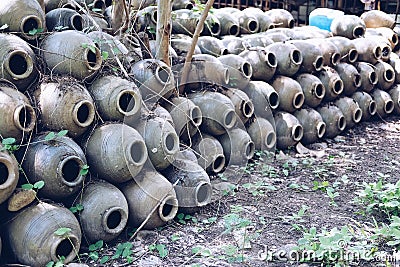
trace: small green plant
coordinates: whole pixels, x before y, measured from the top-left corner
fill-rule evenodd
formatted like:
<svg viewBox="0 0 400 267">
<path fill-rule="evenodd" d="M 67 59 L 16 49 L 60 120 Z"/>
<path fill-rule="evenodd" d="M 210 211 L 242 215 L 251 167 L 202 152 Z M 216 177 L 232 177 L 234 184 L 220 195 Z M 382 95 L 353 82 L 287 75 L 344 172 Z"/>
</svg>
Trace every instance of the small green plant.
<svg viewBox="0 0 400 267">
<path fill-rule="evenodd" d="M 223 247 L 223 252 L 226 256 L 227 261 L 232 263 L 235 262 L 243 262 L 245 261 L 245 257 L 241 252 L 240 254 L 240 250 L 237 246 L 230 244 L 228 245 Z"/>
<path fill-rule="evenodd" d="M 210 249 L 202 246 L 196 246 L 192 248 L 192 252 L 195 256 L 208 257 L 212 256 L 212 253 Z"/>
<path fill-rule="evenodd" d="M 57 262 L 51 261 L 47 263 L 45 267 L 60 267 L 64 266 L 65 256 L 60 256 L 58 261 Z"/>
<path fill-rule="evenodd" d="M 33 36 L 39 34 L 43 32 L 45 30 L 42 28 L 37 28 L 30 30 L 28 33 L 28 34 Z"/>
<path fill-rule="evenodd" d="M 292 215 L 286 216 L 283 218 L 288 222 L 292 222 L 292 224 L 291 224 L 294 229 L 301 232 L 304 232 L 305 228 L 305 227 L 301 224 L 305 222 L 304 216 L 306 216 L 306 213 L 309 208 L 308 206 L 304 205 L 302 205 L 302 206 L 297 213 L 292 213 Z"/>
<path fill-rule="evenodd" d="M 115 259 L 122 258 L 126 259 L 128 264 L 132 263 L 133 262 L 133 258 L 132 253 L 133 255 L 132 247 L 133 249 L 133 244 L 130 242 L 126 242 L 124 243 L 120 243 L 117 245 L 115 254 L 113 255 L 111 259 Z"/>
<path fill-rule="evenodd" d="M 89 246 L 89 252 L 88 257 L 95 261 L 99 260 L 99 253 L 101 249 L 102 249 L 104 244 L 103 240 L 100 240 L 95 243 L 90 245 Z M 109 258 L 105 259 L 101 261 L 104 262 L 108 261 Z M 104 258 L 103 256 L 102 260 Z M 107 257 L 109 256 L 104 256 Z"/>
<path fill-rule="evenodd" d="M 18 150 L 21 147 L 18 145 L 16 145 L 16 139 L 14 138 L 3 138 L 1 144 L 2 142 L 2 149 L 1 147 L 0 151 L 7 151 L 11 153 L 12 153 Z"/>
<path fill-rule="evenodd" d="M 159 255 L 160 258 L 164 258 L 167 257 L 168 253 L 168 250 L 164 244 L 153 244 L 149 246 L 149 250 L 152 251 L 157 251 Z"/>
<path fill-rule="evenodd" d="M 77 205 L 70 207 L 69 210 L 73 213 L 78 213 L 83 210 L 84 210 L 84 206 L 81 204 L 77 204 Z"/>
<path fill-rule="evenodd" d="M 339 193 L 335 191 L 336 190 L 332 187 L 328 187 L 327 189 L 326 187 L 326 192 L 331 201 L 330 202 L 331 205 L 337 206 L 336 201 L 335 203 L 335 198 L 339 196 Z"/>
<path fill-rule="evenodd" d="M 45 137 L 45 141 L 51 141 L 57 138 L 57 137 L 61 137 L 66 135 L 68 134 L 68 130 L 62 130 L 57 133 L 53 132 L 49 132 Z"/>
<path fill-rule="evenodd" d="M 186 222 L 189 221 L 193 221 L 191 222 L 196 223 L 198 222 L 197 218 L 194 217 L 188 214 L 185 215 L 184 213 L 181 213 L 177 214 L 176 218 L 177 218 L 179 223 L 184 224 L 188 223 Z"/>
<path fill-rule="evenodd" d="M 81 46 L 84 48 L 88 48 L 91 52 L 96 53 L 96 46 L 91 44 L 86 43 L 82 43 Z"/>
<path fill-rule="evenodd" d="M 275 186 L 264 183 L 266 182 L 260 181 L 258 181 L 254 183 L 246 183 L 242 185 L 242 186 L 246 189 L 254 196 L 263 196 L 265 195 L 265 191 L 273 191 L 277 190 Z"/>
<path fill-rule="evenodd" d="M 249 219 L 245 218 L 242 218 L 239 213 L 242 211 L 242 207 L 240 206 L 231 207 L 231 213 L 228 214 L 223 217 L 224 221 L 225 230 L 224 230 L 223 234 L 231 233 L 235 230 L 247 228 L 245 227 L 252 225 L 252 223 Z"/>
<path fill-rule="evenodd" d="M 87 175 L 89 171 L 89 166 L 85 164 L 86 165 L 83 165 L 81 169 L 79 174 L 83 176 Z"/>
<path fill-rule="evenodd" d="M 72 230 L 71 228 L 63 227 L 59 228 L 53 233 L 58 236 L 67 237 L 68 235 Z"/>
<path fill-rule="evenodd" d="M 26 190 L 30 190 L 34 189 L 39 190 L 44 187 L 45 183 L 45 182 L 41 180 L 42 181 L 38 181 L 34 184 L 29 183 L 23 184 L 21 186 L 22 189 Z"/>
</svg>

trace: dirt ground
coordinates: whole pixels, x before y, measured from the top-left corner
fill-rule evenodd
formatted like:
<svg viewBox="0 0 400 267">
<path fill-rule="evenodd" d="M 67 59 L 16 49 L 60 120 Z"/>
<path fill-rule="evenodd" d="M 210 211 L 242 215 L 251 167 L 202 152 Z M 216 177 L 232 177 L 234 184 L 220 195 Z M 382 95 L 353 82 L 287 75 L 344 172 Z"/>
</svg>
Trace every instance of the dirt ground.
<svg viewBox="0 0 400 267">
<path fill-rule="evenodd" d="M 353 201 L 357 190 L 363 189 L 363 182 L 373 182 L 382 179 L 386 182 L 396 183 L 398 176 L 398 170 L 400 163 L 400 117 L 390 117 L 384 121 L 380 119 L 362 123 L 332 140 L 324 140 L 308 147 L 319 151 L 316 156 L 298 154 L 294 149 L 280 153 L 271 158 L 262 155 L 261 160 L 252 161 L 246 169 L 243 176 L 233 191 L 225 190 L 225 196 L 191 216 L 181 217 L 164 227 L 153 231 L 142 231 L 132 240 L 133 252 L 130 256 L 130 261 L 123 257 L 108 261 L 103 266 L 329 266 L 316 263 L 302 264 L 288 261 L 283 257 L 265 258 L 268 251 L 291 251 L 291 249 L 303 235 L 293 224 L 306 228 L 315 227 L 319 230 L 324 228 L 329 229 L 346 225 L 356 226 L 373 224 L 373 217 L 361 213 L 363 207 Z M 128 229 L 120 240 L 103 247 L 99 252 L 100 257 L 115 255 L 119 243 L 126 242 L 132 229 Z M 98 264 L 82 256 L 82 261 L 91 266 L 102 266 Z M 379 266 L 378 262 L 362 262 L 358 266 Z M 329 197 L 326 191 L 327 186 L 333 188 L 334 198 Z M 302 206 L 305 213 L 299 215 Z"/>
</svg>

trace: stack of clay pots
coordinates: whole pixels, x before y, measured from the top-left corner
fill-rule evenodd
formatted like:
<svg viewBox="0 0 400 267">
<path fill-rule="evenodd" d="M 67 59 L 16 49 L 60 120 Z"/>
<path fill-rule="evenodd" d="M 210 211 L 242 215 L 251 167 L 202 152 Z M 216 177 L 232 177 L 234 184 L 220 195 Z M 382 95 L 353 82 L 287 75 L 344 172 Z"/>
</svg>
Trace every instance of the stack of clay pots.
<svg viewBox="0 0 400 267">
<path fill-rule="evenodd" d="M 396 53 L 398 40 L 391 21 L 383 13 L 366 13 L 361 18 L 347 15 L 332 23 L 332 33 L 313 27 L 294 27 L 294 19 L 287 11 L 278 9 L 263 12 L 255 8 L 240 10 L 229 8 L 215 10 L 208 18 L 196 48 L 187 79 L 182 78 L 183 60 L 191 44 L 191 38 L 200 15 L 198 11 L 191 10 L 193 3 L 174 1 L 172 16 L 172 35 L 170 51 L 172 65 L 147 56 L 157 54 L 153 39 L 143 51 L 141 41 L 131 33 L 116 37 L 107 33 L 112 12 L 111 1 L 98 0 L 92 1 L 47 0 L 43 10 L 37 0 L 13 0 L 0 3 L 0 23 L 4 32 L 0 34 L 0 59 L 2 63 L 0 87 L 0 224 L 0 249 L 7 252 L 7 261 L 40 267 L 64 257 L 64 263 L 71 262 L 79 252 L 81 244 L 90 244 L 99 240 L 110 241 L 118 237 L 126 227 L 152 229 L 165 224 L 174 218 L 178 211 L 190 213 L 210 203 L 214 196 L 213 185 L 219 181 L 217 175 L 231 168 L 245 166 L 256 150 L 275 152 L 275 148 L 285 149 L 300 142 L 310 144 L 324 137 L 331 138 L 373 116 L 385 117 L 393 111 L 400 113 L 399 100 L 400 60 Z M 157 10 L 152 1 L 133 3 L 134 15 L 128 28 L 147 32 L 150 38 L 157 19 Z M 26 184 L 42 184 L 41 188 L 26 189 Z"/>
</svg>

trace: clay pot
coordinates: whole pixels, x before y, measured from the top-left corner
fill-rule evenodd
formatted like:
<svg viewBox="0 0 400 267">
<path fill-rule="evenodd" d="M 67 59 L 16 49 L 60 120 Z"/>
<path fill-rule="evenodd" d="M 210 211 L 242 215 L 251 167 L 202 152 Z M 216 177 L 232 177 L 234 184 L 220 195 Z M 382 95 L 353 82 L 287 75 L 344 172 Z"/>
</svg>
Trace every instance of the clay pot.
<svg viewBox="0 0 400 267">
<path fill-rule="evenodd" d="M 106 2 L 106 0 L 79 0 L 77 1 L 82 3 L 80 4 L 86 6 L 90 7 L 93 12 L 99 13 L 103 14 L 107 6 L 105 2 Z M 111 2 L 108 0 L 107 1 L 107 2 Z"/>
<path fill-rule="evenodd" d="M 243 166 L 247 164 L 248 160 L 252 158 L 254 154 L 255 149 L 254 144 L 251 138 L 245 130 L 239 128 L 235 128 L 220 136 L 218 138 L 223 148 L 225 157 L 227 162 L 231 165 Z"/>
<path fill-rule="evenodd" d="M 332 67 L 339 63 L 341 57 L 339 49 L 331 42 L 326 39 L 320 39 L 316 38 L 318 39 L 312 39 L 312 42 L 319 47 L 322 53 L 324 60 L 323 59 L 325 65 Z"/>
<path fill-rule="evenodd" d="M 281 28 L 275 28 L 273 29 L 263 33 L 265 35 L 275 42 L 285 42 L 291 40 L 291 38 L 284 33 L 282 32 L 276 32 L 272 30 L 283 29 Z"/>
<path fill-rule="evenodd" d="M 244 124 L 253 116 L 254 110 L 254 106 L 252 102 L 246 93 L 238 89 L 232 88 L 227 89 L 221 92 L 226 96 L 229 97 L 233 104 L 235 108 L 235 111 L 238 116 L 238 117 L 242 122 Z"/>
<path fill-rule="evenodd" d="M 253 73 L 253 69 L 250 63 L 244 58 L 240 56 L 231 54 L 232 55 L 225 55 L 218 58 L 224 65 L 229 67 L 228 69 L 230 77 L 229 86 L 243 90 L 245 88 L 249 85 L 250 80 Z"/>
<path fill-rule="evenodd" d="M 274 151 L 276 144 L 276 135 L 274 127 L 269 121 L 261 117 L 256 117 L 247 127 L 247 131 L 253 142 L 254 142 L 255 150 L 266 151 Z"/>
<path fill-rule="evenodd" d="M 359 38 L 364 36 L 366 30 L 366 26 L 363 20 L 359 17 L 355 15 L 341 15 L 343 16 L 338 16 L 333 19 L 331 25 L 330 24 L 330 29 L 335 36 L 343 36 L 348 38 L 351 39 Z"/>
<path fill-rule="evenodd" d="M 60 257 L 65 257 L 62 263 L 66 264 L 74 260 L 77 255 L 80 248 L 81 240 L 81 230 L 78 221 L 70 210 L 66 208 L 41 202 L 21 211 L 7 224 L 5 232 L 9 241 L 11 250 L 19 262 L 34 267 L 40 267 L 44 266 L 51 261 L 58 262 Z M 70 229 L 70 231 L 58 235 L 57 230 L 66 228 Z"/>
<path fill-rule="evenodd" d="M 176 160 L 186 160 L 191 161 L 197 164 L 198 164 L 197 156 L 196 155 L 195 151 L 191 148 L 185 147 L 187 148 L 184 148 L 177 153 Z"/>
<path fill-rule="evenodd" d="M 214 9 L 214 14 L 218 19 L 221 25 L 221 29 L 220 34 L 222 36 L 228 35 L 237 36 L 240 34 L 240 28 L 239 21 L 238 17 L 234 16 L 234 14 L 232 14 L 225 12 L 219 12 L 220 9 Z"/>
<path fill-rule="evenodd" d="M 67 81 L 59 80 L 56 82 L 42 83 L 34 93 L 35 98 L 37 102 L 37 106 L 39 110 L 41 125 L 46 129 L 55 131 L 68 130 L 68 135 L 72 137 L 77 137 L 86 132 L 93 122 L 95 117 L 95 109 L 93 100 L 86 88 L 74 81 Z"/>
<path fill-rule="evenodd" d="M 84 29 L 94 30 L 94 29 L 99 31 L 100 30 L 106 31 L 110 29 L 110 25 L 108 23 L 104 18 L 87 14 L 81 14 L 82 17 L 84 22 Z"/>
<path fill-rule="evenodd" d="M 233 54 L 238 55 L 242 52 L 246 50 L 246 46 L 245 42 L 242 38 L 233 36 L 223 36 L 222 41 L 222 42 L 224 46 L 228 51 L 229 54 Z"/>
<path fill-rule="evenodd" d="M 377 63 L 377 62 L 382 56 L 382 50 L 379 44 L 374 38 L 370 37 L 368 38 L 357 38 L 353 40 L 352 41 L 355 46 L 358 53 L 358 60 L 361 61 L 367 62 L 373 64 Z"/>
<path fill-rule="evenodd" d="M 209 173 L 215 174 L 223 171 L 225 166 L 225 161 L 226 161 L 222 145 L 220 143 L 216 138 L 210 135 L 202 134 L 199 138 L 195 139 L 192 147 L 196 152 L 198 157 L 197 161 L 200 166 Z"/>
<path fill-rule="evenodd" d="M 75 3 L 71 0 L 44 0 L 45 8 L 45 12 L 47 13 L 54 9 L 59 8 L 68 8 L 74 10 L 78 9 L 77 8 Z"/>
<path fill-rule="evenodd" d="M 367 37 L 372 38 L 378 42 L 381 48 L 382 52 L 381 60 L 385 62 L 388 62 L 390 58 L 390 55 L 392 51 L 392 49 L 388 40 L 388 39 L 380 35 L 372 35 Z"/>
<path fill-rule="evenodd" d="M 149 40 L 149 44 L 151 56 L 154 58 L 157 58 L 157 52 L 158 54 L 160 50 L 157 46 L 156 40 Z M 175 50 L 174 50 L 172 46 L 169 46 L 168 51 L 169 49 L 169 54 L 170 62 L 171 64 L 174 60 L 178 59 L 178 55 Z"/>
<path fill-rule="evenodd" d="M 88 35 L 78 31 L 68 30 L 67 31 L 57 32 L 54 33 L 45 38 L 41 44 L 41 54 L 50 73 L 53 73 L 63 75 L 70 75 L 80 80 L 84 80 L 91 77 L 97 73 L 101 66 L 102 62 L 101 52 L 96 46 L 94 42 L 90 39 Z"/>
<path fill-rule="evenodd" d="M 171 15 L 173 19 L 172 20 L 172 33 L 180 33 L 185 34 L 191 36 L 194 34 L 196 27 L 199 22 L 199 18 L 200 18 L 199 14 L 187 9 L 182 9 L 178 10 L 172 11 Z"/>
<path fill-rule="evenodd" d="M 305 108 L 295 112 L 295 116 L 303 127 L 303 136 L 301 140 L 303 144 L 310 144 L 316 142 L 324 136 L 326 129 L 326 125 L 321 116 L 316 110 L 309 108 Z"/>
<path fill-rule="evenodd" d="M 251 78 L 265 81 L 269 81 L 274 75 L 277 69 L 278 65 L 276 54 L 273 50 L 266 48 L 257 47 L 241 52 L 239 55 L 252 65 L 253 72 Z"/>
<path fill-rule="evenodd" d="M 140 118 L 141 103 L 142 99 L 139 91 L 137 87 L 134 83 L 120 77 L 111 75 L 110 75 L 97 78 L 88 88 L 94 99 L 99 114 L 104 120 L 121 121 L 125 119 L 130 120 L 136 120 Z"/>
<path fill-rule="evenodd" d="M 181 140 L 187 141 L 197 133 L 200 126 L 202 122 L 202 113 L 199 107 L 190 100 L 184 97 L 176 97 L 171 99 L 165 106 L 169 112 L 173 120 L 173 124 L 176 132 L 179 136 Z"/>
<path fill-rule="evenodd" d="M 153 6 L 142 7 L 135 13 L 134 17 L 133 26 L 136 32 L 145 31 L 146 31 L 150 29 L 156 30 L 157 20 L 157 5 Z"/>
<path fill-rule="evenodd" d="M 361 85 L 361 75 L 353 65 L 343 62 L 338 64 L 334 67 L 343 82 L 344 88 L 343 93 L 347 96 L 351 96 Z"/>
<path fill-rule="evenodd" d="M 389 62 L 388 62 L 392 67 L 395 73 L 395 83 L 400 83 L 400 58 L 397 54 L 392 52 L 390 55 Z"/>
<path fill-rule="evenodd" d="M 303 135 L 303 128 L 297 118 L 293 115 L 289 113 L 285 112 L 277 112 L 274 116 L 276 125 L 277 147 L 279 149 L 285 149 L 292 146 L 296 144 L 302 139 Z"/>
<path fill-rule="evenodd" d="M 292 76 L 297 73 L 301 66 L 303 61 L 303 56 L 301 52 L 297 47 L 292 44 L 285 42 L 280 42 L 274 43 L 265 48 L 276 55 L 277 66 L 276 70 L 276 74 L 281 75 L 288 76 Z"/>
<path fill-rule="evenodd" d="M 129 216 L 128 223 L 130 227 L 139 227 L 147 219 L 143 229 L 147 229 L 151 230 L 158 227 L 162 226 L 174 218 L 177 213 L 178 207 L 178 201 L 172 184 L 163 176 L 157 172 L 144 170 L 140 174 L 136 176 L 134 181 L 130 181 L 122 186 L 121 189 L 128 203 L 129 211 Z"/>
<path fill-rule="evenodd" d="M 326 125 L 325 137 L 329 138 L 333 138 L 340 134 L 346 127 L 346 119 L 343 114 L 341 110 L 336 106 L 329 103 L 319 107 L 317 110 L 321 115 L 322 118 Z"/>
<path fill-rule="evenodd" d="M 186 56 L 189 50 L 190 50 L 191 42 L 192 42 L 191 39 L 177 39 L 173 38 L 172 40 L 171 38 L 171 45 L 173 49 L 174 49 L 178 56 Z M 198 45 L 195 46 L 194 55 L 201 54 L 201 51 Z"/>
<path fill-rule="evenodd" d="M 378 85 L 377 83 L 378 88 L 385 91 L 389 89 L 394 84 L 395 80 L 395 73 L 393 67 L 389 64 L 385 62 L 381 61 L 379 61 L 373 66 L 375 66 L 375 70 L 378 78 Z"/>
<path fill-rule="evenodd" d="M 99 240 L 102 240 L 106 242 L 110 241 L 117 237 L 124 229 L 128 220 L 128 204 L 122 192 L 116 187 L 109 183 L 102 181 L 96 181 L 87 185 L 86 185 L 82 193 L 79 197 L 79 204 L 83 205 L 83 210 L 79 212 L 79 219 L 82 229 L 82 231 L 88 243 L 91 244 Z"/>
<path fill-rule="evenodd" d="M 44 11 L 37 0 L 10 0 L 0 2 L 0 25 L 4 25 L 7 24 L 8 26 L 6 30 L 10 32 L 18 32 L 21 37 L 26 40 L 32 40 L 37 38 L 39 36 L 36 34 L 29 34 L 30 31 L 37 29 L 45 29 L 45 16 Z"/>
<path fill-rule="evenodd" d="M 125 182 L 130 180 L 141 171 L 148 157 L 145 143 L 141 135 L 134 129 L 124 124 L 115 123 L 103 125 L 94 130 L 86 143 L 86 155 L 91 171 L 97 174 L 99 178 L 103 179 L 115 184 Z"/>
<path fill-rule="evenodd" d="M 248 13 L 255 17 L 257 19 L 259 26 L 259 30 L 260 32 L 264 32 L 270 29 L 276 28 L 275 27 L 275 25 L 271 17 L 262 11 L 261 9 L 253 7 L 248 7 L 244 9 L 243 12 L 247 14 Z"/>
<path fill-rule="evenodd" d="M 378 82 L 378 78 L 374 67 L 372 64 L 364 62 L 356 62 L 354 65 L 361 76 L 360 77 L 361 83 L 360 88 L 364 91 L 369 93 L 373 90 Z"/>
<path fill-rule="evenodd" d="M 191 10 L 193 7 L 193 3 L 191 1 L 187 0 L 174 0 L 172 3 L 172 10 L 187 9 Z"/>
<path fill-rule="evenodd" d="M 128 51 L 131 61 L 132 59 L 131 64 L 133 64 L 143 59 L 143 56 L 139 39 L 135 36 L 135 35 L 126 33 L 118 36 L 113 37 L 116 38 L 127 48 L 129 52 Z"/>
<path fill-rule="evenodd" d="M 144 0 L 146 1 L 138 0 L 132 0 L 131 2 L 130 0 L 131 8 L 134 10 L 138 10 L 143 9 L 149 6 L 156 6 L 157 4 L 158 3 L 154 0 Z"/>
<path fill-rule="evenodd" d="M 341 57 L 341 61 L 352 63 L 356 62 L 358 58 L 358 53 L 356 49 L 356 47 L 352 40 L 348 38 L 341 36 L 336 36 L 334 37 L 328 38 L 325 40 L 332 42 L 338 49 L 340 53 Z"/>
<path fill-rule="evenodd" d="M 324 64 L 324 60 L 322 52 L 320 48 L 315 44 L 311 41 L 296 40 L 289 43 L 293 44 L 300 51 L 303 58 L 299 71 L 301 72 L 305 72 L 310 73 L 316 71 L 320 71 L 322 68 Z"/>
<path fill-rule="evenodd" d="M 339 75 L 333 68 L 329 67 L 325 67 L 322 71 L 318 72 L 316 75 L 320 80 L 324 86 L 325 88 L 325 95 L 324 100 L 329 101 L 336 99 L 343 91 L 344 87 L 343 81 L 341 79 Z"/>
<path fill-rule="evenodd" d="M 158 104 L 157 104 L 153 110 L 149 112 L 148 111 L 144 112 L 142 110 L 142 113 L 149 117 L 150 116 L 151 118 L 153 114 L 152 114 L 153 112 L 155 116 L 160 118 L 168 122 L 171 126 L 175 127 L 174 121 L 173 118 L 167 109 L 162 106 L 161 106 Z"/>
<path fill-rule="evenodd" d="M 30 104 L 28 98 L 20 92 L 10 83 L 1 80 L 0 85 L 0 114 L 2 114 L 2 118 L 0 121 L 0 133 L 3 138 L 11 137 L 16 139 L 17 141 L 21 141 L 25 137 L 34 129 L 36 122 L 36 114 L 33 108 Z"/>
<path fill-rule="evenodd" d="M 362 14 L 360 17 L 364 22 L 367 28 L 371 28 L 386 27 L 393 29 L 396 23 L 393 17 L 386 13 L 382 11 L 378 10 L 371 10 Z"/>
<path fill-rule="evenodd" d="M 384 118 L 386 117 L 393 112 L 395 105 L 392 99 L 391 98 L 390 94 L 384 91 L 379 89 L 375 89 L 372 93 L 371 95 L 374 100 L 375 100 L 377 108 L 377 111 L 376 116 L 377 114 L 380 118 Z"/>
<path fill-rule="evenodd" d="M 374 36 L 378 36 L 376 35 L 382 36 L 386 39 L 392 50 L 396 47 L 399 41 L 399 38 L 397 34 L 392 29 L 384 27 L 379 27 L 381 28 L 369 28 L 366 33 L 369 38 L 374 38 Z"/>
<path fill-rule="evenodd" d="M 5 79 L 9 81 L 17 86 L 20 91 L 25 91 L 27 87 L 33 83 L 37 76 L 36 57 L 33 51 L 30 47 L 25 41 L 18 37 L 14 35 L 8 34 L 0 34 L 0 59 L 2 67 L 1 70 L 1 78 Z"/>
<path fill-rule="evenodd" d="M 292 14 L 288 11 L 284 9 L 272 9 L 265 12 L 266 15 L 269 16 L 272 21 L 277 28 L 293 28 L 295 25 L 295 21 Z"/>
<path fill-rule="evenodd" d="M 15 189 L 17 185 L 19 177 L 19 168 L 18 163 L 13 154 L 6 152 L 8 151 L 3 151 L 3 147 L 0 143 L 0 204 L 4 202 L 11 196 Z M 0 241 L 0 249 L 1 247 L 1 239 Z M 0 251 L 1 254 L 1 248 Z"/>
<path fill-rule="evenodd" d="M 320 79 L 312 74 L 304 73 L 297 76 L 296 80 L 300 85 L 302 89 L 304 96 L 304 104 L 308 105 L 310 107 L 317 107 L 322 101 L 325 95 L 325 88 Z"/>
<path fill-rule="evenodd" d="M 176 187 L 174 187 L 180 210 L 186 214 L 193 208 L 205 206 L 211 202 L 212 188 L 209 177 L 205 170 L 198 164 L 192 161 L 179 159 L 174 161 L 172 168 L 169 168 L 165 173 L 165 177 Z"/>
<path fill-rule="evenodd" d="M 45 185 L 39 192 L 40 195 L 55 200 L 61 200 L 77 192 L 81 189 L 85 177 L 80 172 L 87 163 L 85 155 L 81 148 L 69 137 L 61 136 L 46 142 L 47 133 L 43 133 L 32 140 L 31 144 L 26 151 L 25 159 L 22 163 L 22 166 L 29 179 L 32 184 L 39 181 L 44 181 Z"/>
<path fill-rule="evenodd" d="M 377 110 L 376 102 L 372 99 L 371 95 L 365 92 L 355 92 L 352 97 L 358 104 L 360 108 L 362 111 L 362 121 L 366 121 L 370 119 L 372 115 L 373 116 L 374 116 Z"/>
<path fill-rule="evenodd" d="M 272 39 L 265 35 L 260 33 L 261 34 L 255 34 L 243 35 L 242 38 L 243 39 L 245 40 L 245 45 L 249 48 L 253 48 L 258 46 L 266 48 L 266 47 L 274 42 Z"/>
<path fill-rule="evenodd" d="M 175 130 L 172 125 L 165 120 L 159 117 L 155 117 L 147 120 L 143 120 L 139 122 L 139 124 L 135 126 L 138 131 L 143 137 L 148 151 L 149 159 L 156 170 L 162 170 L 167 168 L 175 159 L 176 155 L 179 151 L 179 138 Z"/>
<path fill-rule="evenodd" d="M 135 82 L 139 88 L 141 94 L 144 101 L 149 103 L 153 103 L 158 101 L 162 98 L 166 99 L 170 97 L 175 89 L 175 81 L 174 76 L 170 67 L 169 67 L 163 62 L 157 59 L 145 59 L 138 62 L 133 65 L 130 72 L 134 77 Z"/>
<path fill-rule="evenodd" d="M 66 29 L 73 30 L 81 31 L 83 30 L 83 26 L 84 24 L 82 16 L 77 12 L 76 11 L 69 8 L 57 8 L 50 11 L 46 14 L 46 24 L 48 31 L 61 30 L 68 30 Z"/>
<path fill-rule="evenodd" d="M 273 122 L 272 109 L 277 109 L 280 103 L 279 96 L 273 87 L 269 84 L 265 82 L 259 81 L 251 81 L 248 87 L 244 91 L 249 97 L 253 103 L 255 113 L 257 117 L 261 117 L 270 121 L 271 124 L 275 124 Z"/>
<path fill-rule="evenodd" d="M 341 110 L 346 120 L 346 127 L 349 129 L 353 127 L 358 123 L 361 121 L 363 112 L 362 111 L 359 106 L 357 102 L 351 98 L 347 97 L 342 97 L 338 99 L 333 103 Z"/>
<path fill-rule="evenodd" d="M 214 37 L 210 36 L 200 36 L 197 44 L 203 54 L 208 54 L 213 56 L 218 57 L 222 55 L 226 55 L 228 52 L 221 41 L 218 39 Z"/>
<path fill-rule="evenodd" d="M 305 98 L 303 93 L 302 88 L 299 83 L 295 80 L 289 77 L 277 75 L 272 83 L 272 86 L 279 95 L 279 108 L 285 111 L 292 112 L 296 110 L 301 108 L 304 102 Z"/>
<path fill-rule="evenodd" d="M 220 35 L 221 31 L 221 24 L 219 20 L 214 14 L 210 13 L 209 13 L 205 21 L 204 26 L 202 30 L 201 35 L 211 36 L 213 37 L 217 37 Z"/>
<path fill-rule="evenodd" d="M 394 108 L 393 113 L 397 115 L 400 115 L 400 85 L 396 84 L 398 85 L 393 86 L 389 93 L 392 99 L 394 104 Z"/>
<path fill-rule="evenodd" d="M 238 16 L 239 17 L 240 31 L 241 34 L 253 34 L 259 31 L 259 22 L 256 16 L 250 12 L 245 12 L 242 11 L 234 13 L 234 16 Z"/>
<path fill-rule="evenodd" d="M 235 108 L 231 100 L 227 97 L 217 92 L 205 91 L 207 92 L 202 92 L 190 94 L 188 98 L 196 105 L 200 108 L 203 116 L 203 120 L 201 126 L 201 130 L 207 133 L 214 135 L 222 135 L 228 130 L 232 129 L 236 124 L 236 117 Z"/>
</svg>

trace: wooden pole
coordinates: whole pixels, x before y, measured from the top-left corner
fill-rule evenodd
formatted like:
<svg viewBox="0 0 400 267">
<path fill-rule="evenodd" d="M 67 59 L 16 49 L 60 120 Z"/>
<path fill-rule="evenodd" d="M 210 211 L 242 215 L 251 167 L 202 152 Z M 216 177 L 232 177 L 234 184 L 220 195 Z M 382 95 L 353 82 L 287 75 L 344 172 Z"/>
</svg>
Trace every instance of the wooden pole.
<svg viewBox="0 0 400 267">
<path fill-rule="evenodd" d="M 169 44 L 171 32 L 171 13 L 172 9 L 170 0 L 159 0 L 157 7 L 157 14 L 156 37 L 156 47 L 157 51 L 156 54 L 156 58 L 162 61 L 170 67 L 169 50 Z"/>
<path fill-rule="evenodd" d="M 195 30 L 192 41 L 190 49 L 187 54 L 183 68 L 180 85 L 179 88 L 179 94 L 183 94 L 185 86 L 187 79 L 188 73 L 190 69 L 190 65 L 195 49 L 199 37 L 201 32 L 202 32 L 204 25 L 205 22 L 209 12 L 214 3 L 214 0 L 208 0 L 206 4 L 203 12 L 201 16 L 198 24 Z"/>
</svg>

